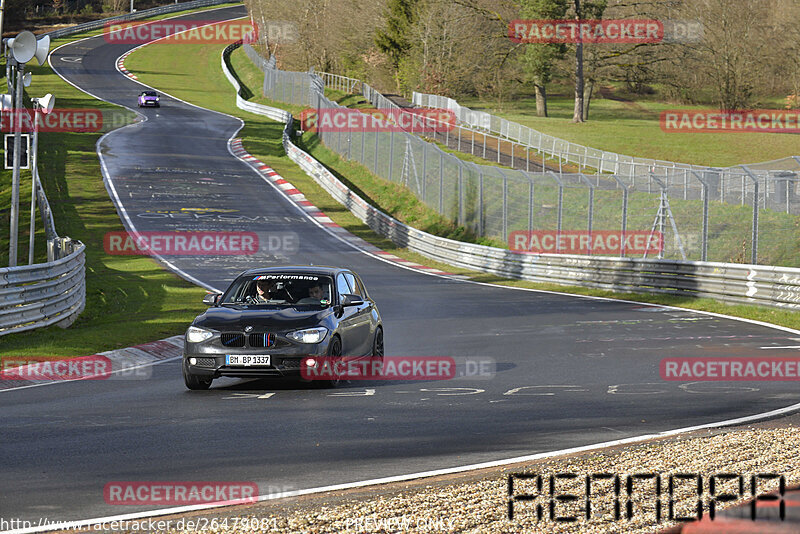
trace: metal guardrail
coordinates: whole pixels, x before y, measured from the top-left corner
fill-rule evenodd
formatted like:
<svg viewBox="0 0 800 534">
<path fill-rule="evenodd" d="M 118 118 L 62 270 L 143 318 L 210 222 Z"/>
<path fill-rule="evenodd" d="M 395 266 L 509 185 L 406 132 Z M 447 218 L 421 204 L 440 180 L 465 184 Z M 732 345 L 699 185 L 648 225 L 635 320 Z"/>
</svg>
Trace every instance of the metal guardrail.
<svg viewBox="0 0 800 534">
<path fill-rule="evenodd" d="M 452 240 L 432 235 L 404 224 L 370 205 L 340 181 L 317 160 L 292 143 L 290 133 L 292 120 L 289 114 L 283 137 L 283 144 L 288 156 L 333 197 L 376 232 L 391 239 L 397 245 L 422 254 L 432 259 L 453 265 L 516 279 L 626 291 L 707 297 L 730 303 L 755 304 L 800 310 L 800 269 L 742 264 L 544 254 L 521 254 L 502 249 Z M 229 71 L 225 57 L 233 50 L 229 46 L 223 53 L 222 69 L 238 92 L 239 86 Z M 250 103 L 250 110 L 259 109 L 274 116 L 286 111 Z"/>
<path fill-rule="evenodd" d="M 240 0 L 193 0 L 193 1 L 168 5 L 134 12 L 127 14 L 84 23 L 51 31 L 47 33 L 53 39 L 84 32 L 103 28 L 107 22 L 122 22 L 134 20 L 191 9 L 231 3 L 240 3 Z"/>
<path fill-rule="evenodd" d="M 82 243 L 65 238 L 58 238 L 48 242 L 48 252 L 60 257 L 51 262 L 26 266 L 0 268 L 0 336 L 56 324 L 65 328 L 74 322 L 85 306 L 85 247 Z"/>
</svg>

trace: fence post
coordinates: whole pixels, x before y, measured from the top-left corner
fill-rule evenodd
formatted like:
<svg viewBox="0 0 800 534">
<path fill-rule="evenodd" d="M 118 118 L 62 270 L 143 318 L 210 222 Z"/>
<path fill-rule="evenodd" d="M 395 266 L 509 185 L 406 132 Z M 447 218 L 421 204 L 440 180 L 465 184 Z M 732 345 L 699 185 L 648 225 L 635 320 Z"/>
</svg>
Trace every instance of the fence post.
<svg viewBox="0 0 800 534">
<path fill-rule="evenodd" d="M 424 203 L 426 200 L 426 195 L 427 173 L 427 144 L 423 143 L 422 145 L 423 151 L 422 179 L 422 197 Z"/>
<path fill-rule="evenodd" d="M 531 232 L 533 231 L 534 201 L 534 180 L 529 176 L 529 199 L 528 222 L 528 231 Z"/>
<path fill-rule="evenodd" d="M 750 171 L 746 165 L 740 166 L 744 169 L 748 176 L 753 181 L 754 189 L 753 213 L 752 218 L 752 243 L 751 264 L 757 264 L 758 252 L 758 239 L 759 217 L 758 211 L 759 199 L 759 185 L 758 178 L 754 175 Z"/>
<path fill-rule="evenodd" d="M 375 136 L 375 142 L 374 165 L 374 172 L 377 176 L 378 172 L 378 160 L 379 152 L 378 154 L 380 132 L 376 131 Z"/>
<path fill-rule="evenodd" d="M 444 214 L 443 205 L 443 159 L 444 153 L 441 151 L 439 151 L 439 213 L 443 215 Z"/>
<path fill-rule="evenodd" d="M 483 174 L 479 169 L 479 180 L 478 203 L 478 227 L 480 236 L 485 236 L 485 230 L 483 218 L 483 193 L 484 189 L 483 184 Z"/>
<path fill-rule="evenodd" d="M 393 164 L 394 160 L 393 156 L 394 154 L 394 131 L 393 128 L 390 132 L 390 147 L 389 168 L 388 177 L 389 181 L 392 181 L 393 173 Z"/>
<path fill-rule="evenodd" d="M 463 226 L 465 225 L 464 216 L 464 205 L 463 168 L 463 164 L 459 163 L 458 168 L 458 225 Z"/>
</svg>

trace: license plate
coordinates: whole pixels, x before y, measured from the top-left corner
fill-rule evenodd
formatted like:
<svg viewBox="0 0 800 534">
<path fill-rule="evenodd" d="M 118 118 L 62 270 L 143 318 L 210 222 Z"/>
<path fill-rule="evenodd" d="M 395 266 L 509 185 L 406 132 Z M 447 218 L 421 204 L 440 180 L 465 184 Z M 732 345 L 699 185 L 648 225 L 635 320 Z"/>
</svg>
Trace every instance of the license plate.
<svg viewBox="0 0 800 534">
<path fill-rule="evenodd" d="M 233 366 L 266 366 L 270 365 L 270 355 L 226 355 L 226 365 Z"/>
</svg>

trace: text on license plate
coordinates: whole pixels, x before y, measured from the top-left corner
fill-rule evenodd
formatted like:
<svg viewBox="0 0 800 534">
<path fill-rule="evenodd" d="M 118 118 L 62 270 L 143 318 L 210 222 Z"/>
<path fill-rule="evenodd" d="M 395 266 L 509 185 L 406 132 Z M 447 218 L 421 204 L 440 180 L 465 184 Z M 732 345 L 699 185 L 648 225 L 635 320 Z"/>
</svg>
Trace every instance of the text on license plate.
<svg viewBox="0 0 800 534">
<path fill-rule="evenodd" d="M 226 364 L 229 365 L 247 366 L 258 365 L 270 365 L 270 355 L 226 355 Z"/>
</svg>

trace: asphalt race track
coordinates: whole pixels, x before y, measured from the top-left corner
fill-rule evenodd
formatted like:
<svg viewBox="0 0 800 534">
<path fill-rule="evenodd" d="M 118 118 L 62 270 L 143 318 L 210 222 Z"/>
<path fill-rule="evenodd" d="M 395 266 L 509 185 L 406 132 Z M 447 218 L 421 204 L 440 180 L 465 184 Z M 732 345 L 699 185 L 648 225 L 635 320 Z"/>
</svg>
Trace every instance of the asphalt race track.
<svg viewBox="0 0 800 534">
<path fill-rule="evenodd" d="M 263 179 L 228 152 L 227 142 L 241 126 L 238 120 L 163 97 L 161 109 L 142 109 L 148 120 L 107 134 L 100 146 L 121 214 L 138 230 L 248 230 L 264 235 L 291 231 L 299 236 L 299 251 L 215 258 L 177 257 L 172 264 L 211 287 L 223 288 L 238 271 L 257 266 L 307 262 L 350 267 L 361 275 L 383 314 L 387 355 L 483 357 L 495 360 L 498 373 L 492 378 L 463 378 L 449 382 L 358 383 L 332 390 L 269 381 L 217 380 L 209 392 L 189 392 L 183 385 L 178 360 L 154 366 L 147 380 L 79 381 L 0 393 L 0 517 L 24 519 L 74 520 L 132 513 L 152 508 L 105 504 L 103 486 L 112 481 L 253 481 L 263 493 L 316 487 L 516 457 L 757 414 L 797 403 L 800 395 L 793 382 L 686 383 L 661 381 L 659 361 L 666 356 L 769 356 L 783 352 L 761 348 L 799 345 L 793 334 L 762 326 L 679 310 L 480 285 L 415 272 L 378 260 L 346 246 L 306 218 Z M 59 48 L 50 60 L 58 72 L 75 85 L 110 102 L 134 108 L 140 85 L 116 72 L 116 59 L 135 45 L 109 44 L 100 36 Z M 240 5 L 186 18 L 241 18 L 246 12 Z"/>
</svg>

